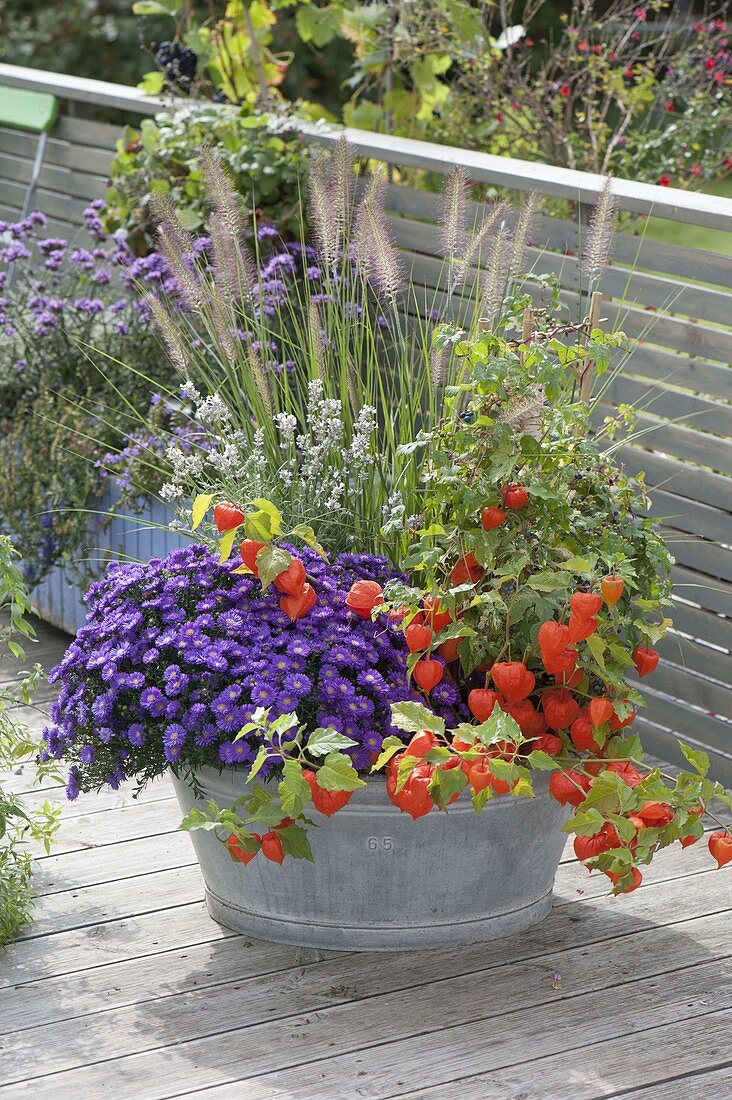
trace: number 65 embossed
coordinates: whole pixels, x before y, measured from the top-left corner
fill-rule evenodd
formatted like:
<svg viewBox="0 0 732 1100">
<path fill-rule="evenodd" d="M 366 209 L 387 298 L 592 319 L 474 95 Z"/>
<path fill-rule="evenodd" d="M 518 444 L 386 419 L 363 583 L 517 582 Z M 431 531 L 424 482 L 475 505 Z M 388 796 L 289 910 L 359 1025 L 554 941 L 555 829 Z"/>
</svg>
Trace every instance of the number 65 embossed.
<svg viewBox="0 0 732 1100">
<path fill-rule="evenodd" d="M 390 837 L 384 837 L 380 838 L 376 837 L 369 837 L 367 840 L 367 847 L 369 851 L 389 851 L 393 850 L 393 839 Z"/>
</svg>

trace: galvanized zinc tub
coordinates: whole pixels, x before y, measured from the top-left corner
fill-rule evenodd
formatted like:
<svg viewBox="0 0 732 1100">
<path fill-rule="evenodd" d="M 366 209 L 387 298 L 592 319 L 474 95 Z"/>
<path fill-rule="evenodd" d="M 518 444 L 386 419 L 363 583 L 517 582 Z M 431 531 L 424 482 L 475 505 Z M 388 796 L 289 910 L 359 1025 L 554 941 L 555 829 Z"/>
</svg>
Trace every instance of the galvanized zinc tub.
<svg viewBox="0 0 732 1100">
<path fill-rule="evenodd" d="M 547 774 L 534 775 L 536 798 L 495 797 L 478 816 L 464 796 L 445 813 L 435 810 L 415 822 L 389 802 L 382 777 L 371 778 L 332 819 L 318 817 L 319 827 L 308 830 L 315 863 L 287 858 L 282 867 L 259 856 L 245 867 L 232 861 L 226 850 L 210 831 L 198 830 L 190 833 L 204 878 L 208 911 L 216 921 L 238 932 L 266 940 L 314 948 L 348 950 L 404 950 L 483 941 L 520 932 L 540 922 L 551 910 L 554 878 L 567 836 L 560 831 L 569 814 L 549 794 Z M 204 767 L 195 774 L 207 797 L 226 807 L 245 792 L 244 772 L 234 766 L 222 771 Z M 191 786 L 174 776 L 173 780 L 182 811 L 187 814 L 197 803 Z"/>
</svg>

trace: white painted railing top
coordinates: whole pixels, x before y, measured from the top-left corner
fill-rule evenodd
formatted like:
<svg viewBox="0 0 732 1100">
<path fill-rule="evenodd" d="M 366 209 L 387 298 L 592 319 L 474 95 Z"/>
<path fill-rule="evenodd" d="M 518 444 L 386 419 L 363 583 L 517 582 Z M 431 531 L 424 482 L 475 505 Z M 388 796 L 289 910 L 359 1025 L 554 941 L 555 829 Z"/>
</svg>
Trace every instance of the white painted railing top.
<svg viewBox="0 0 732 1100">
<path fill-rule="evenodd" d="M 301 129 L 305 136 L 326 144 L 333 143 L 344 133 L 359 154 L 388 163 L 446 173 L 458 162 L 467 168 L 473 180 L 524 191 L 538 190 L 544 195 L 589 203 L 596 201 L 604 183 L 603 178 L 593 174 L 389 135 L 378 134 L 351 128 L 341 129 L 302 122 Z M 124 110 L 141 115 L 153 115 L 160 110 L 185 101 L 148 96 L 135 88 L 84 78 L 4 64 L 0 64 L 0 84 L 52 93 L 65 100 Z M 613 191 L 618 209 L 732 232 L 732 199 L 620 179 L 613 181 Z"/>
</svg>

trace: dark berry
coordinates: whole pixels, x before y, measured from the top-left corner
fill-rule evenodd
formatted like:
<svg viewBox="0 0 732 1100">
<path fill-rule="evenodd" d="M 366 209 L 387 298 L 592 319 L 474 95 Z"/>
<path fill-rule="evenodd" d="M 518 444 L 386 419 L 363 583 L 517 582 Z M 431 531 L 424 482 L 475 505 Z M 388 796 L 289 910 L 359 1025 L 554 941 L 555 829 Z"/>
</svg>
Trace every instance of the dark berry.
<svg viewBox="0 0 732 1100">
<path fill-rule="evenodd" d="M 167 81 L 184 92 L 188 92 L 197 70 L 197 56 L 194 51 L 182 46 L 178 42 L 163 41 L 157 48 L 154 55 L 156 63 L 163 71 Z"/>
</svg>

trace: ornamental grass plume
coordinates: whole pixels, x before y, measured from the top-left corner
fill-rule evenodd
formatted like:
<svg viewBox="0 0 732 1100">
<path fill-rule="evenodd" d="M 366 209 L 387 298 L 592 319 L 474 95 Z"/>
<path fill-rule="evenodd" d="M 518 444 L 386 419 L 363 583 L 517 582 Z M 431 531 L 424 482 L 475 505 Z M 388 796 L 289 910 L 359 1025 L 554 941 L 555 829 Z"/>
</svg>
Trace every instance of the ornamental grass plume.
<svg viewBox="0 0 732 1100">
<path fill-rule="evenodd" d="M 505 304 L 531 301 L 523 268 L 537 203 L 531 195 L 517 211 L 504 199 L 495 204 L 473 230 L 468 229 L 468 179 L 462 171 L 452 172 L 445 184 L 438 235 L 444 258 L 433 286 L 423 286 L 392 239 L 387 207 L 389 192 L 382 172 L 357 183 L 350 146 L 342 138 L 330 154 L 321 149 L 314 154 L 308 196 L 313 227 L 313 241 L 274 245 L 271 226 L 242 225 L 233 188 L 210 150 L 203 157 L 214 222 L 204 244 L 176 257 L 174 273 L 183 272 L 178 298 L 167 289 L 158 299 L 153 315 L 179 374 L 185 359 L 183 393 L 174 385 L 163 395 L 181 420 L 201 427 L 201 450 L 183 453 L 174 434 L 168 437 L 167 461 L 160 464 L 160 447 L 152 448 L 144 476 L 157 469 L 164 500 L 183 508 L 199 493 L 220 493 L 241 502 L 263 493 L 283 512 L 288 530 L 301 523 L 314 524 L 328 553 L 356 549 L 385 553 L 396 561 L 407 546 L 403 520 L 421 515 L 425 450 L 414 442 L 434 429 L 458 370 L 454 342 L 434 342 L 440 324 L 457 320 L 470 333 L 478 326 L 516 332 L 516 316 Z M 312 415 L 316 406 L 339 424 L 337 440 L 325 450 L 317 484 L 302 473 L 317 431 Z M 351 444 L 363 411 L 374 425 L 367 447 L 368 473 L 353 470 Z M 199 424 L 200 411 L 214 395 L 226 410 L 226 425 Z M 538 316 L 557 305 L 556 285 L 546 278 L 539 282 Z M 178 230 L 165 204 L 160 205 L 162 243 L 169 252 Z M 295 422 L 295 447 L 281 438 L 282 417 Z M 190 513 L 185 510 L 180 523 L 190 526 Z"/>
<path fill-rule="evenodd" d="M 177 225 L 164 203 L 159 205 L 161 246 L 180 280 L 179 295 L 160 295 L 153 315 L 177 369 L 187 360 L 186 379 L 201 398 L 216 394 L 228 411 L 227 439 L 208 438 L 206 456 L 178 456 L 176 439 L 172 438 L 164 497 L 180 500 L 216 485 L 234 499 L 246 499 L 256 481 L 292 523 L 318 520 L 324 547 L 335 552 L 353 548 L 384 551 L 395 559 L 400 551 L 389 531 L 396 531 L 403 517 L 419 514 L 421 456 L 402 450 L 436 421 L 451 374 L 452 349 L 433 352 L 433 332 L 454 307 L 478 314 L 477 303 L 464 288 L 458 301 L 406 278 L 404 258 L 393 242 L 385 210 L 387 190 L 379 172 L 357 188 L 351 149 L 342 139 L 332 154 L 316 151 L 309 180 L 309 201 L 315 241 L 285 245 L 268 255 L 269 227 L 241 226 L 232 188 L 210 150 L 204 154 L 204 173 L 214 215 L 205 252 L 198 247 L 172 257 Z M 510 282 L 509 204 L 500 202 L 472 235 L 466 230 L 468 180 L 458 172 L 446 183 L 441 234 L 449 253 L 444 262 L 448 286 L 463 282 L 467 263 L 489 258 L 490 304 L 497 316 Z M 293 417 L 303 441 L 313 432 L 311 386 L 316 380 L 321 388 L 316 403 L 333 402 L 340 422 L 340 448 L 331 447 L 321 477 L 322 492 L 316 497 L 289 465 L 287 486 L 282 482 L 283 456 L 278 417 Z M 353 478 L 351 445 L 363 412 L 374 425 L 368 447 L 370 474 Z M 180 412 L 196 420 L 198 404 L 185 401 Z M 178 389 L 171 387 L 165 398 L 180 408 Z M 228 457 L 225 470 L 210 465 L 225 451 Z M 149 455 L 151 466 L 159 465 L 157 454 Z"/>
</svg>

